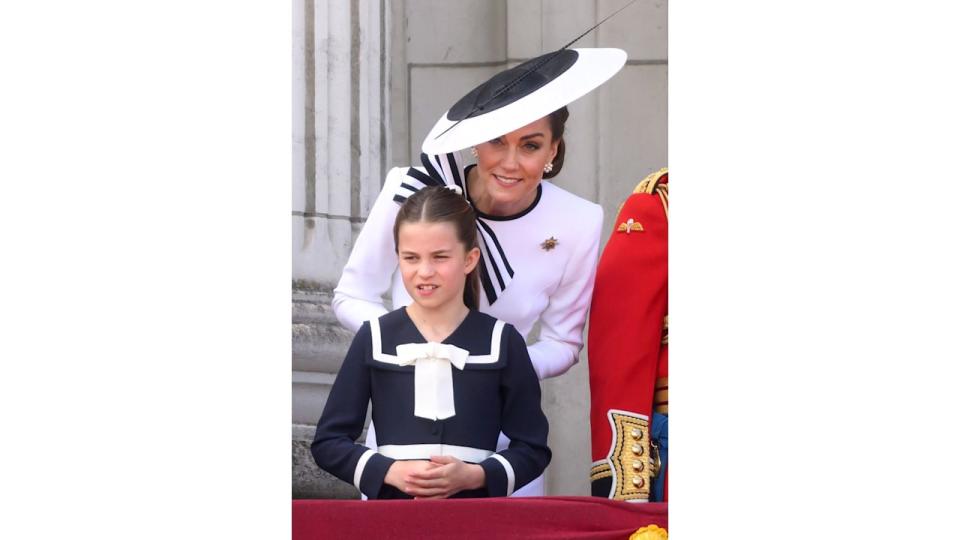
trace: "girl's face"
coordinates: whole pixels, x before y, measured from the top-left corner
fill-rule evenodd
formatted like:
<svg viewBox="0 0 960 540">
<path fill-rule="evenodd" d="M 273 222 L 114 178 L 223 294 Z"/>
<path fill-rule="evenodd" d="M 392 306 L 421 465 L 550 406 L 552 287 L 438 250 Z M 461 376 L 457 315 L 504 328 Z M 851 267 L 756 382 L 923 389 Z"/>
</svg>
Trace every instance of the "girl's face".
<svg viewBox="0 0 960 540">
<path fill-rule="evenodd" d="M 398 245 L 399 267 L 404 285 L 406 290 L 415 303 L 426 309 L 435 309 L 448 307 L 452 303 L 463 305 L 463 292 L 467 275 L 475 268 L 479 259 L 479 249 L 475 247 L 468 251 L 457 238 L 455 224 L 448 222 L 411 222 L 401 224 L 398 233 Z"/>
<path fill-rule="evenodd" d="M 477 145 L 477 169 L 479 181 L 483 183 L 486 193 L 492 200 L 494 207 L 500 209 L 505 216 L 522 211 L 533 202 L 537 188 L 542 179 L 545 165 L 553 160 L 556 155 L 559 142 L 553 140 L 548 116 L 493 140 Z"/>
</svg>

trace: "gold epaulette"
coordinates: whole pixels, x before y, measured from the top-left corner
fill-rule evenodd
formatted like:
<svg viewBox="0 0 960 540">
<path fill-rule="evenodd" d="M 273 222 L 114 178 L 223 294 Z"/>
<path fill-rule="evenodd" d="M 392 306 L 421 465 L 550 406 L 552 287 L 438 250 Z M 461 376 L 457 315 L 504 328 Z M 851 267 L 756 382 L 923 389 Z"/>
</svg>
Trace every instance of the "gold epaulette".
<svg viewBox="0 0 960 540">
<path fill-rule="evenodd" d="M 650 174 L 639 183 L 632 193 L 654 194 L 655 193 L 659 196 L 664 209 L 667 219 L 669 215 L 668 208 L 669 197 L 668 190 L 668 184 L 660 182 L 662 179 L 668 175 L 668 168 L 665 167 Z"/>
<path fill-rule="evenodd" d="M 640 182 L 633 191 L 633 193 L 640 193 L 653 194 L 659 184 L 659 182 L 668 172 L 668 168 L 664 167 L 658 171 L 651 173 Z"/>
<path fill-rule="evenodd" d="M 664 207 L 665 212 L 668 218 L 668 186 L 659 182 L 667 175 L 668 169 L 665 167 L 658 171 L 651 173 L 635 187 L 632 194 L 653 194 L 655 193 L 659 196 Z M 625 201 L 618 206 L 616 214 L 619 215 L 623 208 Z M 642 230 L 642 226 L 638 222 L 632 230 Z M 631 225 L 627 225 L 625 229 L 622 223 L 620 232 L 626 231 Z"/>
</svg>

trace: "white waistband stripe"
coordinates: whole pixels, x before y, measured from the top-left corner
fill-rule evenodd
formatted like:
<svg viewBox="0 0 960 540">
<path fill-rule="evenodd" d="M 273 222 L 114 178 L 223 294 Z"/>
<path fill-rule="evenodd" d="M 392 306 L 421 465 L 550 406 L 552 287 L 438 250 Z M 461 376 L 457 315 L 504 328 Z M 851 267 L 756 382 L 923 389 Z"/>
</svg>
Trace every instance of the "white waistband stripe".
<svg viewBox="0 0 960 540">
<path fill-rule="evenodd" d="M 412 445 L 379 445 L 379 452 L 387 457 L 399 460 L 422 459 L 429 460 L 431 455 L 446 455 L 455 457 L 465 462 L 478 463 L 494 454 L 491 450 L 460 446 L 440 444 L 416 444 Z"/>
</svg>

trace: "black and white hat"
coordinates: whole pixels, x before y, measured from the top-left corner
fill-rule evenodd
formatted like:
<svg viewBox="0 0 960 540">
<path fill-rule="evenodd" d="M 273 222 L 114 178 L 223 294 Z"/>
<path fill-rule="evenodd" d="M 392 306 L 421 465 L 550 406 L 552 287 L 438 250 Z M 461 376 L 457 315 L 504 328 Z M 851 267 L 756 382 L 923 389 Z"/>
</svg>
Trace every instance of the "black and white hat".
<svg viewBox="0 0 960 540">
<path fill-rule="evenodd" d="M 563 49 L 534 58 L 517 66 L 499 73 L 470 92 L 456 103 L 439 119 L 423 142 L 422 151 L 429 155 L 443 154 L 460 150 L 495 138 L 520 128 L 543 117 L 583 96 L 609 79 L 626 64 L 627 52 L 616 48 L 580 48 L 576 49 Z"/>
</svg>

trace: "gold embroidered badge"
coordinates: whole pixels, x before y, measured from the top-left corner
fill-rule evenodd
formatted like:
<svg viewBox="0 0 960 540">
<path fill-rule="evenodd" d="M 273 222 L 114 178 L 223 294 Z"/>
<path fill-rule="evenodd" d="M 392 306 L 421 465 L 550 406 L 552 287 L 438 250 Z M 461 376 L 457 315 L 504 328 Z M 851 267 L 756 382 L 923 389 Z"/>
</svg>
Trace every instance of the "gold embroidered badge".
<svg viewBox="0 0 960 540">
<path fill-rule="evenodd" d="M 644 231 L 643 226 L 638 222 L 636 222 L 631 218 L 625 222 L 620 224 L 617 228 L 617 232 L 625 232 L 629 235 L 631 231 Z"/>
<path fill-rule="evenodd" d="M 549 251 L 555 248 L 559 243 L 557 239 L 551 236 L 551 237 L 547 239 L 539 245 L 544 251 Z"/>
</svg>

